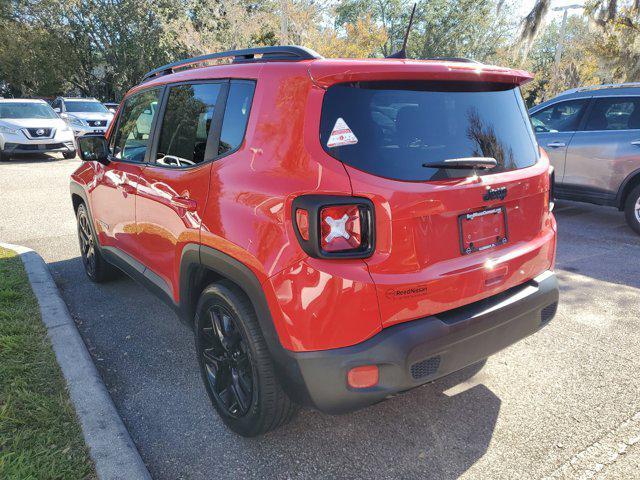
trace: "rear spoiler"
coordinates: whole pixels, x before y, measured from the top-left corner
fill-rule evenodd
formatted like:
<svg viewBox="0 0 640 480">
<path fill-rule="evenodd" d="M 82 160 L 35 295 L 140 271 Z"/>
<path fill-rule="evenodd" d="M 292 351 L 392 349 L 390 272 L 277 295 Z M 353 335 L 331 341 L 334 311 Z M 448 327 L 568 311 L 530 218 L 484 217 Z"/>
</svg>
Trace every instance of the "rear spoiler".
<svg viewBox="0 0 640 480">
<path fill-rule="evenodd" d="M 387 81 L 410 80 L 441 81 L 464 81 L 511 84 L 515 86 L 525 84 L 533 79 L 533 75 L 523 70 L 517 70 L 475 63 L 455 61 L 405 60 L 384 59 L 376 60 L 339 60 L 327 59 L 313 61 L 309 66 L 309 74 L 313 82 L 318 86 L 325 89 L 334 84 L 363 81 Z"/>
</svg>

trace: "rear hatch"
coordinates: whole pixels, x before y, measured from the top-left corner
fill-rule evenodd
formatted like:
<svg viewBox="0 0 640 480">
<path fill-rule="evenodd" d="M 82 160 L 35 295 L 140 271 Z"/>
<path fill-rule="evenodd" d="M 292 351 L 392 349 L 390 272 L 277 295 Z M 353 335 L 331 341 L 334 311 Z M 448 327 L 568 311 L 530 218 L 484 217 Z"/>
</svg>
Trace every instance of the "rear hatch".
<svg viewBox="0 0 640 480">
<path fill-rule="evenodd" d="M 393 80 L 387 75 L 384 80 L 349 81 L 329 86 L 324 95 L 320 125 L 320 141 L 326 153 L 343 162 L 351 180 L 354 195 L 370 198 L 375 204 L 376 252 L 365 260 L 377 290 L 383 326 L 439 313 L 477 301 L 523 283 L 552 266 L 555 249 L 555 224 L 548 208 L 549 172 L 548 160 L 540 155 L 516 81 L 489 81 L 409 79 Z M 482 157 L 495 159 L 497 165 L 489 170 L 432 166 L 449 160 Z"/>
</svg>

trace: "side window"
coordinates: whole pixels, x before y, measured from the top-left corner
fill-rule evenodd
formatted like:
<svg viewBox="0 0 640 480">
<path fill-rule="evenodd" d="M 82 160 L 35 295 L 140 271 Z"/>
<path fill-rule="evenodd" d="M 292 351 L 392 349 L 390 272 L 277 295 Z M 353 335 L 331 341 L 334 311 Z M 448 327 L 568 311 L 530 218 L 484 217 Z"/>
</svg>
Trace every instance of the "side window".
<svg viewBox="0 0 640 480">
<path fill-rule="evenodd" d="M 126 100 L 121 112 L 118 125 L 113 144 L 113 154 L 116 159 L 134 162 L 143 162 L 149 143 L 151 128 L 158 104 L 160 89 L 152 89 L 134 95 Z"/>
<path fill-rule="evenodd" d="M 586 123 L 585 130 L 593 131 L 596 130 L 617 130 L 640 129 L 640 98 L 628 97 L 614 97 L 612 98 L 602 98 L 595 100 L 593 107 L 590 112 Z"/>
<path fill-rule="evenodd" d="M 230 85 L 221 132 L 218 153 L 220 155 L 236 150 L 242 143 L 244 137 L 252 103 L 255 86 L 254 82 L 244 81 L 232 81 Z"/>
<path fill-rule="evenodd" d="M 158 144 L 156 163 L 164 166 L 175 167 L 182 167 L 195 165 L 204 161 L 207 141 L 217 101 L 221 88 L 221 83 L 204 83 L 206 84 L 180 85 L 170 88 Z"/>
<path fill-rule="evenodd" d="M 577 129 L 581 118 L 587 104 L 587 99 L 580 99 L 576 100 L 570 100 L 552 105 L 538 112 L 530 117 L 536 133 L 573 131 Z"/>
<path fill-rule="evenodd" d="M 51 106 L 53 109 L 60 108 L 60 101 L 59 99 L 55 99 Z"/>
</svg>

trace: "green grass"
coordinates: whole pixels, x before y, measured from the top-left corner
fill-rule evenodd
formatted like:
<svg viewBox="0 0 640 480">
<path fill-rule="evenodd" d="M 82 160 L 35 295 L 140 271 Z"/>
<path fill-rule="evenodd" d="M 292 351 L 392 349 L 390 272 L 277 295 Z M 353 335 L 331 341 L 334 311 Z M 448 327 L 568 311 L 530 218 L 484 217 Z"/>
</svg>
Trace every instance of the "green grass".
<svg viewBox="0 0 640 480">
<path fill-rule="evenodd" d="M 37 302 L 33 294 L 21 261 L 14 252 L 0 248 L 0 479 L 6 480 L 77 479 L 95 479 L 96 475 L 67 391 L 65 383 L 46 335 L 46 329 L 41 321 Z"/>
</svg>

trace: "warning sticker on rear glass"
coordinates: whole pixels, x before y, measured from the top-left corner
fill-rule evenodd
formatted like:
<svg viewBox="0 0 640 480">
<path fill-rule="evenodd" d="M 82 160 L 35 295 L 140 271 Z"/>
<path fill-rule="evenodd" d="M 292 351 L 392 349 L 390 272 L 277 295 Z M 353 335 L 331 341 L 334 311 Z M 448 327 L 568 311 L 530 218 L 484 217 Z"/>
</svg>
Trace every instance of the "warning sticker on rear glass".
<svg viewBox="0 0 640 480">
<path fill-rule="evenodd" d="M 347 145 L 350 145 L 358 143 L 358 139 L 346 123 L 342 118 L 338 118 L 328 140 L 327 145 L 329 148 Z"/>
</svg>

